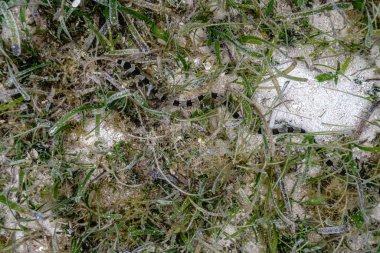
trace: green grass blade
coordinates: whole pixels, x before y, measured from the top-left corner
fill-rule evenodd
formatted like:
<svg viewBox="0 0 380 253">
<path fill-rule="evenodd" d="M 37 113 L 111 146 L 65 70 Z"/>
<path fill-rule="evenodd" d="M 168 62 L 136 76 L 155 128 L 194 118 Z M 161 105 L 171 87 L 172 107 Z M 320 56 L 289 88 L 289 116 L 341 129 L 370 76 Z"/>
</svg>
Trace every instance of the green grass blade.
<svg viewBox="0 0 380 253">
<path fill-rule="evenodd" d="M 351 57 L 347 57 L 341 68 L 341 71 L 339 71 L 343 74 L 347 71 L 348 67 L 351 62 Z"/>
<path fill-rule="evenodd" d="M 128 23 L 127 25 L 130 32 L 135 42 L 140 49 L 141 51 L 146 53 L 150 51 L 149 47 L 142 37 L 137 29 L 133 23 L 133 20 L 128 16 L 130 15 L 126 15 L 125 17 Z"/>
<path fill-rule="evenodd" d="M 8 110 L 8 109 L 13 107 L 16 106 L 24 101 L 24 99 L 22 96 L 4 105 L 1 105 L 0 108 L 0 112 Z"/>
<path fill-rule="evenodd" d="M 130 15 L 136 18 L 145 22 L 150 28 L 153 35 L 165 41 L 168 41 L 169 35 L 168 33 L 160 29 L 149 17 L 134 10 L 123 6 L 119 4 L 118 9 L 122 14 L 126 15 Z"/>
<path fill-rule="evenodd" d="M 95 35 L 95 36 L 98 40 L 101 45 L 105 50 L 108 49 L 108 45 L 110 45 L 109 41 L 107 39 L 99 30 L 96 26 L 92 24 L 92 23 L 88 18 L 84 17 L 85 22 L 88 27 Z"/>
<path fill-rule="evenodd" d="M 366 10 L 367 14 L 367 32 L 364 43 L 367 48 L 370 48 L 372 44 L 373 28 L 372 20 L 370 14 L 368 13 L 368 9 Z"/>
<path fill-rule="evenodd" d="M 78 114 L 81 113 L 88 111 L 99 109 L 103 107 L 103 105 L 92 105 L 94 106 L 88 105 L 83 105 L 67 113 L 59 120 L 49 129 L 49 135 L 52 136 L 59 132 L 66 124 Z"/>
<path fill-rule="evenodd" d="M 97 215 L 101 218 L 108 219 L 121 219 L 124 217 L 120 214 L 116 214 L 106 213 L 101 213 Z"/>
<path fill-rule="evenodd" d="M 61 28 L 69 39 L 72 40 L 72 38 L 68 29 L 66 25 L 66 21 L 69 17 L 73 11 L 73 8 L 71 8 L 69 12 L 64 16 L 60 16 L 58 19 L 60 23 L 60 26 Z M 59 39 L 59 34 L 58 37 Z"/>
<path fill-rule="evenodd" d="M 95 110 L 107 107 L 108 105 L 117 100 L 123 98 L 127 97 L 131 95 L 129 90 L 123 90 L 111 96 L 105 101 L 105 105 L 101 104 L 95 105 L 84 105 L 77 108 L 67 113 L 51 127 L 49 131 L 49 135 L 52 136 L 56 134 L 60 130 L 72 119 L 78 114 L 83 112 Z"/>
<path fill-rule="evenodd" d="M 216 29 L 213 29 L 213 32 L 222 38 L 223 38 L 228 41 L 232 43 L 237 48 L 244 52 L 253 57 L 257 57 L 259 58 L 263 57 L 263 55 L 252 50 L 248 48 L 243 45 L 238 41 L 234 39 L 225 33 Z"/>
<path fill-rule="evenodd" d="M 217 61 L 220 65 L 222 61 L 221 59 L 221 55 L 220 44 L 219 40 L 216 40 L 214 44 L 215 52 L 217 59 Z"/>
<path fill-rule="evenodd" d="M 95 170 L 95 167 L 88 172 L 80 185 L 77 193 L 75 198 L 76 202 L 79 202 L 82 197 L 84 196 L 86 187 L 88 182 Z"/>
<path fill-rule="evenodd" d="M 111 25 L 117 25 L 118 23 L 118 6 L 119 4 L 117 0 L 109 0 L 109 20 Z"/>
<path fill-rule="evenodd" d="M 8 65 L 8 71 L 9 77 L 7 81 L 11 83 L 15 86 L 22 96 L 23 96 L 24 100 L 29 101 L 30 99 L 30 97 L 28 93 L 23 89 L 21 85 L 17 80 L 16 76 L 15 76 L 11 67 L 9 63 Z"/>
<path fill-rule="evenodd" d="M 318 197 L 308 199 L 308 200 L 302 202 L 302 204 L 307 205 L 323 205 L 327 204 L 326 199 L 326 198 L 322 196 L 318 196 Z"/>
<path fill-rule="evenodd" d="M 355 144 L 351 144 L 361 150 L 369 152 L 380 152 L 380 147 L 371 147 L 359 145 L 354 143 Z"/>
<path fill-rule="evenodd" d="M 30 212 L 24 209 L 26 208 L 24 208 L 18 204 L 7 199 L 7 198 L 3 192 L 1 195 L 0 193 L 0 203 L 1 203 L 7 206 L 11 209 L 22 213 L 28 213 Z"/>
<path fill-rule="evenodd" d="M 269 0 L 269 4 L 268 2 L 267 7 L 265 10 L 265 15 L 267 16 L 271 16 L 273 13 L 275 2 L 275 0 Z"/>
<path fill-rule="evenodd" d="M 107 106 L 111 103 L 122 98 L 124 98 L 128 97 L 132 95 L 128 89 L 124 89 L 126 90 L 123 90 L 114 94 L 108 98 L 107 99 L 105 105 Z"/>
<path fill-rule="evenodd" d="M 315 79 L 319 82 L 325 82 L 331 80 L 333 80 L 335 76 L 335 74 L 331 72 L 327 72 L 327 73 L 320 74 L 316 76 L 315 75 Z"/>
<path fill-rule="evenodd" d="M 45 63 L 37 64 L 32 66 L 28 68 L 18 72 L 16 75 L 16 76 L 18 79 L 22 79 L 24 78 L 30 73 L 41 68 L 43 68 L 51 64 L 53 62 L 47 62 Z"/>
<path fill-rule="evenodd" d="M 258 45 L 265 44 L 275 49 L 279 50 L 279 47 L 276 45 L 266 40 L 259 37 L 252 35 L 248 35 L 250 36 L 242 36 L 240 39 L 241 42 L 244 43 L 256 44 Z"/>
<path fill-rule="evenodd" d="M 322 12 L 334 10 L 336 8 L 344 10 L 350 10 L 353 8 L 352 3 L 348 2 L 336 2 L 338 3 L 333 2 L 332 3 L 328 3 L 323 5 L 321 5 L 316 8 L 309 11 L 294 13 L 290 14 L 289 17 L 281 17 L 284 18 L 290 18 L 294 19 L 299 18 L 303 18 L 311 15 L 315 15 Z"/>
</svg>

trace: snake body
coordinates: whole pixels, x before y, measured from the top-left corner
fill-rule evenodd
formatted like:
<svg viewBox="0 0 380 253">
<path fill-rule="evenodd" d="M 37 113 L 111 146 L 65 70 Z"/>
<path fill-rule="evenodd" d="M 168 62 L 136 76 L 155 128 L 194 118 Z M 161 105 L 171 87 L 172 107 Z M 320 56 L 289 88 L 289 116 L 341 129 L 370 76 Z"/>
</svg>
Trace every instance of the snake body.
<svg viewBox="0 0 380 253">
<path fill-rule="evenodd" d="M 212 92 L 200 94 L 186 100 L 182 100 L 177 97 L 173 97 L 167 93 L 161 93 L 159 89 L 153 85 L 151 83 L 149 80 L 136 65 L 127 61 L 121 60 L 117 60 L 117 63 L 126 71 L 127 77 L 138 77 L 138 84 L 143 87 L 154 87 L 149 90 L 149 97 L 152 97 L 159 101 L 159 103 L 166 103 L 174 107 L 188 109 L 200 104 L 206 100 L 206 98 L 210 98 L 213 101 L 218 101 L 219 103 L 226 104 L 226 95 L 216 92 Z M 270 129 L 273 135 L 276 135 L 284 133 L 307 133 L 304 129 L 296 127 L 290 126 L 286 126 L 279 128 L 274 128 Z M 235 112 L 232 116 L 236 119 L 243 118 L 239 113 Z M 261 129 L 259 129 L 257 133 L 262 134 Z"/>
<path fill-rule="evenodd" d="M 124 60 L 117 60 L 117 63 L 120 64 L 127 74 L 127 77 L 138 77 L 138 85 L 145 87 L 154 87 L 150 89 L 150 97 L 153 97 L 161 103 L 167 103 L 174 107 L 188 109 L 192 108 L 196 105 L 198 105 L 206 100 L 206 98 L 211 98 L 211 100 L 215 100 L 225 105 L 226 103 L 226 96 L 223 94 L 215 92 L 211 92 L 197 95 L 192 98 L 184 100 L 174 97 L 167 93 L 161 93 L 158 88 L 151 84 L 149 80 L 136 65 Z M 306 131 L 302 128 L 291 126 L 285 126 L 278 128 L 273 128 L 269 129 L 273 135 L 276 135 L 290 133 L 306 133 Z M 325 164 L 329 167 L 334 167 L 335 163 L 331 160 L 327 158 L 324 152 L 319 148 L 315 151 L 317 151 L 324 161 Z M 237 111 L 232 115 L 234 119 L 241 119 L 243 118 Z M 262 134 L 261 128 L 258 128 L 257 134 Z"/>
</svg>

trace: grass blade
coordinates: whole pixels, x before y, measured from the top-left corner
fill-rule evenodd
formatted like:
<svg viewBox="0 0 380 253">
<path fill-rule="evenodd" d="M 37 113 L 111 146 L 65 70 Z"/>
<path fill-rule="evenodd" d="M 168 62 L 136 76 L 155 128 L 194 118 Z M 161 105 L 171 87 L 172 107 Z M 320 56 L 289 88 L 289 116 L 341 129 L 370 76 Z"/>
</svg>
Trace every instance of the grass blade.
<svg viewBox="0 0 380 253">
<path fill-rule="evenodd" d="M 140 53 L 140 50 L 137 48 L 131 48 L 129 49 L 112 50 L 111 50 L 104 54 L 106 55 L 115 56 L 119 56 L 134 55 Z"/>
<path fill-rule="evenodd" d="M 36 70 L 47 66 L 51 64 L 51 62 L 45 62 L 47 63 L 37 64 L 32 66 L 28 68 L 18 72 L 16 75 L 16 76 L 18 79 L 22 79 L 26 77 L 27 75 L 28 74 Z"/>
<path fill-rule="evenodd" d="M 0 11 L 4 18 L 6 23 L 7 24 L 11 31 L 11 48 L 13 55 L 17 56 L 21 55 L 21 41 L 20 36 L 19 29 L 15 20 L 15 19 L 6 2 L 2 1 L 0 3 Z"/>
<path fill-rule="evenodd" d="M 49 129 L 49 135 L 52 136 L 59 132 L 65 125 L 79 113 L 80 113 L 93 110 L 102 108 L 104 106 L 100 105 L 96 105 L 92 106 L 88 105 L 83 105 L 67 113 L 59 120 Z"/>
<path fill-rule="evenodd" d="M 271 16 L 273 13 L 274 6 L 275 2 L 275 0 L 270 0 L 268 4 L 267 3 L 267 7 L 265 11 L 266 16 Z"/>
<path fill-rule="evenodd" d="M 60 29 L 62 29 L 66 35 L 71 41 L 72 39 L 72 38 L 68 29 L 66 25 L 66 22 L 69 18 L 74 10 L 74 8 L 70 8 L 69 12 L 64 15 L 59 16 L 58 21 L 59 19 L 60 25 Z M 60 32 L 58 32 L 58 38 L 60 38 Z"/>
<path fill-rule="evenodd" d="M 293 13 L 287 17 L 281 17 L 284 18 L 289 18 L 294 19 L 303 18 L 311 15 L 315 15 L 322 12 L 334 10 L 336 8 L 346 10 L 350 10 L 353 8 L 352 3 L 346 2 L 339 2 L 337 3 L 334 2 L 326 4 L 319 6 L 318 7 L 318 8 L 307 11 L 295 13 Z"/>
<path fill-rule="evenodd" d="M 22 96 L 4 105 L 0 106 L 0 112 L 8 110 L 8 109 L 13 107 L 23 102 L 24 100 L 24 99 Z"/>
<path fill-rule="evenodd" d="M 119 4 L 117 0 L 109 0 L 109 20 L 111 25 L 117 25 L 118 23 L 118 6 Z"/>
<path fill-rule="evenodd" d="M 370 48 L 372 43 L 373 28 L 372 21 L 372 20 L 368 12 L 368 8 L 367 10 L 367 21 L 368 19 L 367 26 L 367 32 L 364 43 L 367 48 Z"/>
<path fill-rule="evenodd" d="M 24 100 L 28 101 L 30 100 L 30 96 L 27 93 L 21 86 L 21 85 L 17 80 L 16 76 L 14 74 L 10 65 L 9 63 L 8 66 L 8 71 L 9 77 L 7 81 L 8 82 L 13 84 L 18 90 L 21 94 L 23 96 Z"/>
<path fill-rule="evenodd" d="M 122 98 L 128 97 L 132 95 L 131 94 L 129 90 L 128 89 L 124 89 L 126 90 L 123 90 L 114 94 L 108 98 L 107 99 L 105 105 L 107 106 L 111 103 Z"/>
<path fill-rule="evenodd" d="M 24 209 L 26 208 L 24 208 L 18 204 L 7 199 L 7 198 L 3 192 L 1 195 L 0 193 L 0 203 L 1 203 L 7 206 L 11 209 L 22 213 L 28 213 L 30 212 Z"/>
<path fill-rule="evenodd" d="M 107 107 L 108 105 L 117 100 L 126 97 L 130 96 L 131 94 L 129 90 L 123 90 L 109 97 L 106 101 L 104 105 L 103 104 L 93 105 L 84 105 L 77 108 L 67 113 L 51 127 L 49 131 L 49 135 L 51 136 L 55 135 L 59 131 L 72 119 L 78 114 L 83 112 L 95 110 Z"/>
<path fill-rule="evenodd" d="M 82 182 L 78 190 L 77 194 L 75 198 L 76 202 L 79 202 L 82 197 L 84 196 L 85 190 L 86 187 L 88 182 L 92 175 L 95 170 L 95 168 L 94 168 L 90 170 L 85 177 Z"/>
<path fill-rule="evenodd" d="M 132 20 L 129 15 L 126 15 L 125 17 L 128 23 L 128 29 L 130 32 L 135 42 L 142 52 L 148 53 L 150 51 L 149 47 L 140 34 L 134 25 Z"/>
<path fill-rule="evenodd" d="M 164 41 L 168 41 L 169 37 L 169 36 L 168 32 L 161 30 L 149 17 L 134 10 L 126 7 L 117 2 L 118 6 L 117 5 L 117 10 L 125 16 L 130 15 L 138 19 L 143 21 L 150 27 L 151 31 L 154 36 L 163 40 Z M 105 6 L 108 6 L 108 1 L 106 0 L 95 0 L 96 2 Z"/>
<path fill-rule="evenodd" d="M 88 27 L 95 35 L 95 36 L 98 40 L 101 45 L 105 50 L 108 49 L 108 45 L 110 45 L 109 41 L 107 39 L 99 30 L 88 18 L 84 17 L 84 19 Z M 105 27 L 108 28 L 108 27 L 109 26 Z"/>
<path fill-rule="evenodd" d="M 253 57 L 257 57 L 259 58 L 263 57 L 263 55 L 254 51 L 253 51 L 250 49 L 241 44 L 240 42 L 234 39 L 225 33 L 216 29 L 213 29 L 212 27 L 213 32 L 226 40 L 230 42 L 239 49 L 244 52 Z"/>
</svg>

